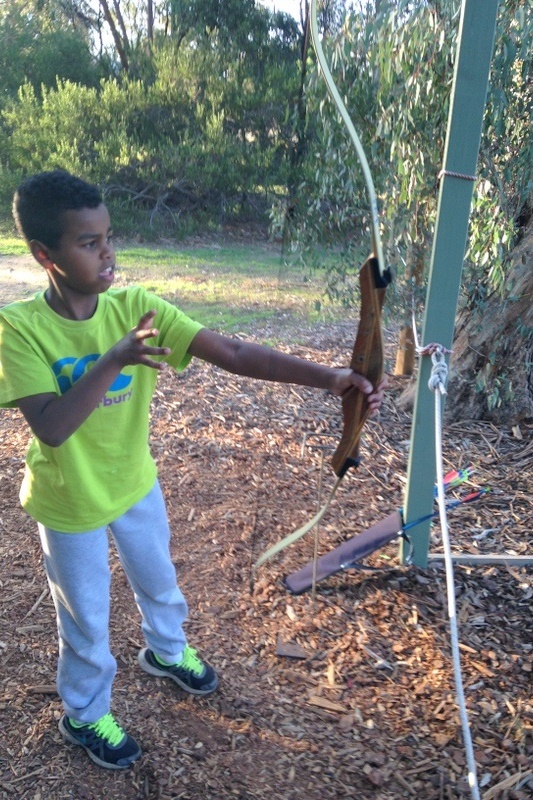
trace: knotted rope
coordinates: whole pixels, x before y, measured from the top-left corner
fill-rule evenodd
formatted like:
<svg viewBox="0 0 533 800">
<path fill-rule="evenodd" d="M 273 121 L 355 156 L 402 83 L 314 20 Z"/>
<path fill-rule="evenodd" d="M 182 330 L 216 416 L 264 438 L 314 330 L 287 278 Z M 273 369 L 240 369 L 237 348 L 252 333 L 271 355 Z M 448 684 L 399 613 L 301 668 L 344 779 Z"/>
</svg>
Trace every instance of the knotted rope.
<svg viewBox="0 0 533 800">
<path fill-rule="evenodd" d="M 441 395 L 446 395 L 446 383 L 448 374 L 448 370 L 444 354 L 440 349 L 432 353 L 431 357 L 433 366 L 432 369 L 431 376 L 428 382 L 428 386 L 430 390 L 435 392 L 439 391 Z"/>
</svg>

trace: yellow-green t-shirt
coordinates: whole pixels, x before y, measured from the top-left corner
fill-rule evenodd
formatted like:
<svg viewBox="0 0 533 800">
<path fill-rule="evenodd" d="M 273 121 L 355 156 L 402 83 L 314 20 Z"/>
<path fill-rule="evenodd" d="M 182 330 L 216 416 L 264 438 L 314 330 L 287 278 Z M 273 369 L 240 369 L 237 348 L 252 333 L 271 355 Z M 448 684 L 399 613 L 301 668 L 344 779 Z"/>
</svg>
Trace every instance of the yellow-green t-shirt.
<svg viewBox="0 0 533 800">
<path fill-rule="evenodd" d="M 25 473 L 20 493 L 21 504 L 32 517 L 46 526 L 63 532 L 80 532 L 104 526 L 120 516 L 149 492 L 156 478 L 157 469 L 149 449 L 149 409 L 157 378 L 157 370 L 138 365 L 124 368 L 110 387 L 100 404 L 80 427 L 60 447 L 52 448 L 34 437 L 27 452 Z M 141 316 L 151 309 L 158 310 L 153 324 L 160 331 L 154 346 L 169 347 L 172 352 L 163 359 L 180 372 L 191 361 L 187 351 L 192 340 L 202 326 L 165 301 L 139 287 L 129 287 L 124 289 L 111 289 L 99 296 L 95 314 L 88 320 L 76 321 L 63 318 L 49 308 L 42 292 L 31 299 L 10 304 L 0 310 L 0 407 L 15 407 L 19 398 L 42 393 L 63 393 L 92 366 L 98 358 L 136 326 Z"/>
</svg>

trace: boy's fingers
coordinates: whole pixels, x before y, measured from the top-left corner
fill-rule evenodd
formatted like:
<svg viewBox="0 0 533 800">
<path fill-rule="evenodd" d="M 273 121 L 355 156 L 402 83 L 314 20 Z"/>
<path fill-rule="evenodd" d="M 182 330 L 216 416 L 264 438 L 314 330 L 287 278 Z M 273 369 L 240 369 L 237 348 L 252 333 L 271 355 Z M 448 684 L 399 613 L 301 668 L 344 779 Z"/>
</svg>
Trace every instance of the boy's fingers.
<svg viewBox="0 0 533 800">
<path fill-rule="evenodd" d="M 373 391 L 373 387 L 371 383 L 363 376 L 359 374 L 354 372 L 352 376 L 353 386 L 357 388 L 365 394 L 371 394 Z"/>
<path fill-rule="evenodd" d="M 144 328 L 140 329 L 136 329 L 135 334 L 135 338 L 140 341 L 145 339 L 154 337 L 159 335 L 158 329 L 152 328 Z"/>
<path fill-rule="evenodd" d="M 157 370 L 161 370 L 167 365 L 163 362 L 159 362 L 149 358 L 145 358 L 142 362 L 143 365 L 146 366 L 157 369 Z"/>
<path fill-rule="evenodd" d="M 166 347 L 145 347 L 142 352 L 147 355 L 167 355 L 171 352 L 170 348 Z"/>
<path fill-rule="evenodd" d="M 143 315 L 142 315 L 136 327 L 137 332 L 138 331 L 146 329 L 147 325 L 153 320 L 156 315 L 156 310 L 152 309 Z"/>
</svg>

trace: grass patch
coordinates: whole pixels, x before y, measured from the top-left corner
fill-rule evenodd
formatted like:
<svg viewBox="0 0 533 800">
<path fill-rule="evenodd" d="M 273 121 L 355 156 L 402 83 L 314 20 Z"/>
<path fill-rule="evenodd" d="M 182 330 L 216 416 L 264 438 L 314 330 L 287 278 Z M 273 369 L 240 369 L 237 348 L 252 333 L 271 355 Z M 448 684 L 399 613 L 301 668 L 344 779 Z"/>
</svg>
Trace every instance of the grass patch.
<svg viewBox="0 0 533 800">
<path fill-rule="evenodd" d="M 120 283 L 136 283 L 174 303 L 207 326 L 230 332 L 251 329 L 261 321 L 266 322 L 287 315 L 307 320 L 318 319 L 324 292 L 323 275 L 317 275 L 312 279 L 299 268 L 283 262 L 277 249 L 258 244 L 173 248 L 124 246 L 117 249 Z"/>
<path fill-rule="evenodd" d="M 29 252 L 26 243 L 19 237 L 4 235 L 0 235 L 0 255 L 7 256 L 11 256 L 28 255 Z"/>
<path fill-rule="evenodd" d="M 164 298 L 207 326 L 226 333 L 251 332 L 260 324 L 271 329 L 269 336 L 275 336 L 276 322 L 293 324 L 297 327 L 299 323 L 319 321 L 324 318 L 324 273 L 320 271 L 311 274 L 299 265 L 283 260 L 277 248 L 261 243 L 192 246 L 140 246 L 118 241 L 117 246 L 117 273 L 115 285 L 121 286 L 137 284 Z M 11 235 L 0 233 L 0 253 L 6 256 L 28 255 L 27 247 L 21 239 Z"/>
<path fill-rule="evenodd" d="M 264 247 L 257 245 L 210 246 L 175 248 L 168 247 L 122 246 L 117 247 L 117 263 L 126 268 L 145 269 L 152 265 L 156 266 L 158 272 L 175 269 L 185 273 L 204 272 L 211 269 L 221 273 L 228 272 L 247 275 L 256 274 L 271 274 L 277 276 L 283 267 L 279 253 L 273 248 Z"/>
</svg>

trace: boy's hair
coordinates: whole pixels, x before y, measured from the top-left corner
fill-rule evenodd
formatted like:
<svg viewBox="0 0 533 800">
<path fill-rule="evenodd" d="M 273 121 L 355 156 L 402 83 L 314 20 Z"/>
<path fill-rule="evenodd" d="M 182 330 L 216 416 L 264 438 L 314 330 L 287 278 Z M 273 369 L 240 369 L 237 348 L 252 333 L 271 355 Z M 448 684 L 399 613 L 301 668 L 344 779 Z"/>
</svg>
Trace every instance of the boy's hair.
<svg viewBox="0 0 533 800">
<path fill-rule="evenodd" d="M 98 188 L 72 175 L 66 171 L 60 169 L 37 174 L 24 181 L 15 192 L 13 204 L 13 214 L 17 228 L 27 242 L 37 240 L 46 246 L 54 249 L 58 247 L 64 230 L 62 216 L 66 211 L 97 207 L 104 201 Z"/>
</svg>

